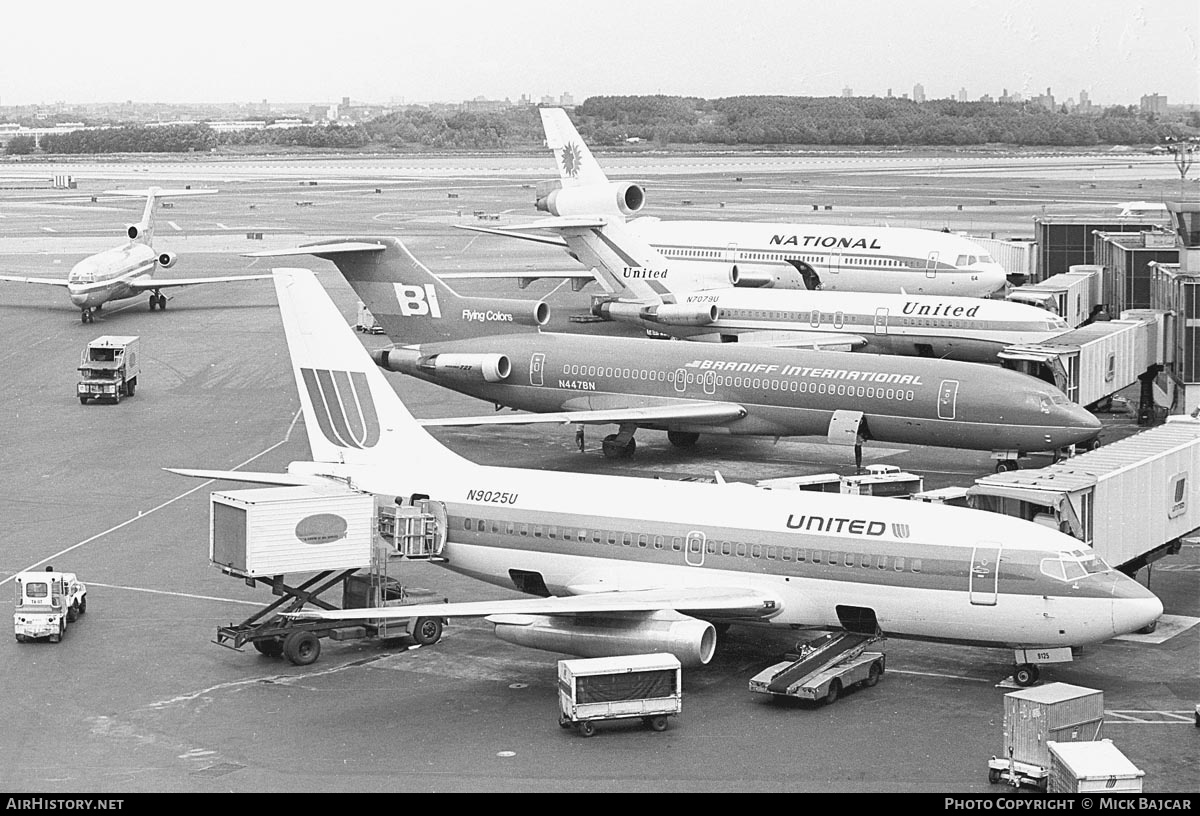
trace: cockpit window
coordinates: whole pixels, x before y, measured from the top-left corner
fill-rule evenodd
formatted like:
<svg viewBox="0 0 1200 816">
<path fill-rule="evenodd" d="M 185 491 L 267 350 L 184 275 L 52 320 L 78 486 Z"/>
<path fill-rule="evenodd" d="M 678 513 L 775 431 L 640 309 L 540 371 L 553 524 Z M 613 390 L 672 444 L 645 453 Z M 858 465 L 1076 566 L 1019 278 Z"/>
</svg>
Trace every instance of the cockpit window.
<svg viewBox="0 0 1200 816">
<path fill-rule="evenodd" d="M 1059 581 L 1070 582 L 1084 578 L 1088 575 L 1106 572 L 1111 569 L 1104 560 L 1093 553 L 1082 551 L 1060 552 L 1057 558 L 1046 558 L 1041 561 L 1040 570 L 1042 574 Z"/>
<path fill-rule="evenodd" d="M 970 256 L 964 254 L 957 257 L 955 265 L 960 267 L 969 265 L 972 261 Z"/>
<path fill-rule="evenodd" d="M 1046 328 L 1049 330 L 1065 330 L 1069 327 L 1067 323 L 1062 317 L 1054 317 L 1046 320 Z"/>
<path fill-rule="evenodd" d="M 994 262 L 991 256 L 987 254 L 980 255 L 978 259 L 980 263 L 992 263 Z"/>
</svg>

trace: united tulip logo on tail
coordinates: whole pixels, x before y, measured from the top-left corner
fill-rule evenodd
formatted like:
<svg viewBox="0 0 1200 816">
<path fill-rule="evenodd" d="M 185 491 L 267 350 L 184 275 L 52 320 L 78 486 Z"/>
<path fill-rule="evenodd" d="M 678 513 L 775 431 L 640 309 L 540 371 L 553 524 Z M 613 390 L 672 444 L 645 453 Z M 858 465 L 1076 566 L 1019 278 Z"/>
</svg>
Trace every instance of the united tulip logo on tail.
<svg viewBox="0 0 1200 816">
<path fill-rule="evenodd" d="M 372 448 L 380 439 L 380 425 L 370 392 L 365 373 L 301 368 L 302 375 L 319 427 L 328 440 L 336 446 L 360 449 Z"/>
</svg>

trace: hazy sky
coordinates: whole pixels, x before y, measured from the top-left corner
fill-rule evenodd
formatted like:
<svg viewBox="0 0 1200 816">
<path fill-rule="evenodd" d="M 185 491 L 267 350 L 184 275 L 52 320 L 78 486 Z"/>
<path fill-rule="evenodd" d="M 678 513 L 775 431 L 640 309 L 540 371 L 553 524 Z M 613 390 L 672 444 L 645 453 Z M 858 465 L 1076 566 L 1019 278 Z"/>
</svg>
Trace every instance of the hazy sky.
<svg viewBox="0 0 1200 816">
<path fill-rule="evenodd" d="M 346 96 L 363 103 L 418 102 L 572 94 L 578 103 L 593 95 L 664 94 L 712 98 L 748 94 L 839 95 L 846 86 L 857 95 L 911 94 L 915 83 L 923 84 L 927 97 L 999 95 L 1006 89 L 1029 97 L 1051 88 L 1057 99 L 1077 98 L 1083 89 L 1099 104 L 1136 104 L 1144 93 L 1164 93 L 1170 103 L 1200 102 L 1200 4 L 1195 0 L 874 0 L 843 3 L 815 0 L 634 0 L 531 2 L 527 0 L 424 0 L 420 2 L 229 0 L 116 0 L 59 0 L 53 3 L 5 2 L 0 10 L 0 106 L 60 102 L 335 102 Z"/>
</svg>

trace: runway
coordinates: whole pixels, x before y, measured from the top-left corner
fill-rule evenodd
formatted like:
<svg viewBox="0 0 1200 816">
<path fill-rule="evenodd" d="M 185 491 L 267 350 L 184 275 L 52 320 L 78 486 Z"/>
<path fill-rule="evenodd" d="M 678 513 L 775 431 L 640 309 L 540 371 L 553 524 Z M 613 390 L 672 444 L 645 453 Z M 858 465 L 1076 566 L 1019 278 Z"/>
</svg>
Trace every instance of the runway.
<svg viewBox="0 0 1200 816">
<path fill-rule="evenodd" d="M 214 645 L 215 631 L 273 600 L 268 591 L 221 574 L 208 560 L 209 492 L 244 487 L 167 474 L 163 467 L 275 470 L 309 456 L 273 290 L 268 280 L 174 290 L 166 311 L 149 312 L 143 298 L 105 309 L 87 326 L 60 291 L 0 282 L 0 410 L 0 514 L 8 534 L 0 564 L 0 587 L 17 571 L 52 564 L 89 583 L 89 609 L 59 644 L 0 642 L 0 699 L 5 702 L 0 788 L 12 792 L 991 792 L 986 761 L 999 750 L 1009 652 L 891 640 L 885 679 L 825 707 L 780 705 L 747 691 L 747 680 L 790 648 L 799 634 L 733 627 L 708 666 L 685 672 L 683 712 L 664 733 L 613 725 L 588 740 L 557 725 L 555 654 L 501 643 L 482 621 L 453 621 L 435 646 L 324 641 L 320 661 L 307 667 Z M 161 212 L 155 248 L 180 254 L 172 276 L 230 275 L 267 268 L 239 253 L 339 236 L 396 235 L 435 272 L 496 268 L 561 270 L 574 263 L 559 250 L 467 233 L 454 225 L 476 223 L 475 211 L 533 217 L 531 184 L 553 171 L 548 156 L 377 159 L 54 164 L 54 172 L 76 172 L 77 190 L 0 190 L 0 266 L 8 273 L 60 277 L 83 255 L 115 245 L 141 212 L 141 202 L 102 195 L 115 186 L 220 186 L 221 194 L 180 200 Z M 878 222 L 1030 235 L 1035 214 L 1095 210 L 1129 199 L 1152 199 L 1179 184 L 1171 161 L 1050 157 L 1016 166 L 978 158 L 839 158 L 824 170 L 815 159 L 741 156 L 692 160 L 638 157 L 614 163 L 614 178 L 650 168 L 648 210 L 661 217 Z M 1200 790 L 1200 756 L 1190 712 L 1200 699 L 1200 547 L 1189 546 L 1139 576 L 1162 598 L 1171 626 L 1089 648 L 1074 663 L 1045 667 L 1042 678 L 1105 691 L 1105 734 L 1144 772 L 1147 793 Z M 661 433 L 641 431 L 634 460 L 608 461 L 599 454 L 599 430 L 581 454 L 569 427 L 438 430 L 434 435 L 468 458 L 488 464 L 638 476 L 743 481 L 853 469 L 852 455 L 821 440 L 703 439 L 693 452 L 675 450 Z M 80 405 L 73 394 L 84 343 L 102 334 L 140 335 L 144 354 L 137 395 L 116 405 Z M 864 457 L 923 474 L 926 488 L 965 484 L 993 470 L 987 453 L 874 445 Z M 461 601 L 518 596 L 422 562 L 398 565 L 402 581 Z M 387 375 L 418 418 L 491 412 L 490 406 L 397 374 Z M 589 328 L 567 320 L 589 297 L 542 281 L 521 292 L 506 282 L 454 286 L 465 293 L 548 298 L 554 328 Z M 356 296 L 329 262 L 295 257 L 288 264 L 314 268 L 349 324 L 355 320 Z M 1102 415 L 1108 441 L 1137 431 L 1132 416 Z M 0 177 L 50 178 L 50 167 L 5 164 Z"/>
</svg>

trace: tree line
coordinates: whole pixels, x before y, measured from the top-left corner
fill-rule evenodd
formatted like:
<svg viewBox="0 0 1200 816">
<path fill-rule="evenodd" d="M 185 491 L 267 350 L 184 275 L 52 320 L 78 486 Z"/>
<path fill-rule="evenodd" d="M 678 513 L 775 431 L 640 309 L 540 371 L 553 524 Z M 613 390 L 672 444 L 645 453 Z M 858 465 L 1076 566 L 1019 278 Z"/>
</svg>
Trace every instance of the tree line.
<svg viewBox="0 0 1200 816">
<path fill-rule="evenodd" d="M 1193 111 L 1181 120 L 1165 121 L 1129 106 L 1111 106 L 1096 114 L 1051 110 L 1034 103 L 1011 104 L 933 100 L 920 103 L 904 98 L 840 97 L 742 96 L 707 100 L 695 97 L 655 95 L 590 97 L 570 114 L 581 135 L 593 147 L 639 142 L 657 146 L 785 148 L 827 146 L 873 146 L 877 147 L 1005 145 L 1078 147 L 1161 143 L 1168 137 L 1183 138 L 1200 135 L 1200 113 Z M 493 112 L 442 112 L 416 106 L 357 124 L 321 124 L 222 132 L 201 124 L 115 127 L 41 136 L 40 152 L 62 154 L 215 152 L 251 148 L 348 149 L 390 152 L 433 150 L 537 150 L 544 146 L 544 134 L 536 107 L 520 106 Z M 33 153 L 33 139 L 15 136 L 8 144 L 8 153 Z"/>
</svg>

